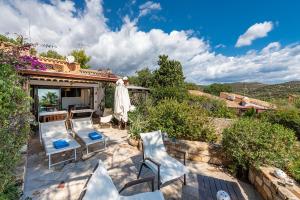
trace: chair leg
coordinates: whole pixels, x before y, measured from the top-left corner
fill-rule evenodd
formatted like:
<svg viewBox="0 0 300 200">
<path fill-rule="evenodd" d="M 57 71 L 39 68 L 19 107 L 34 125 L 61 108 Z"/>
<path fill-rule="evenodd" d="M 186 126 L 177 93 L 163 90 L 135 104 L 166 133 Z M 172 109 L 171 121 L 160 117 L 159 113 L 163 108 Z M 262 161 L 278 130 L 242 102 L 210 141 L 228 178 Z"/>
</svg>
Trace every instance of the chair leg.
<svg viewBox="0 0 300 200">
<path fill-rule="evenodd" d="M 186 174 L 184 174 L 184 182 L 183 182 L 185 186 L 186 184 Z"/>
<path fill-rule="evenodd" d="M 142 170 L 142 169 L 144 165 L 144 163 L 142 163 L 140 167 L 139 172 L 137 178 L 138 180 L 141 174 Z"/>
</svg>

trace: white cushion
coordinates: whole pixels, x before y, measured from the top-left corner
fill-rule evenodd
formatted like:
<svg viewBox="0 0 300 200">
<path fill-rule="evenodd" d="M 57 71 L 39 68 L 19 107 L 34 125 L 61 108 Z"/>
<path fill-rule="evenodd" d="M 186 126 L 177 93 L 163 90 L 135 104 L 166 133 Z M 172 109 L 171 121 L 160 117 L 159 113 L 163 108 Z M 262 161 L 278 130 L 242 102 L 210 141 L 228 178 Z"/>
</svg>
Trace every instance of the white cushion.
<svg viewBox="0 0 300 200">
<path fill-rule="evenodd" d="M 85 197 L 84 195 L 83 200 L 119 200 L 120 196 L 112 180 L 108 174 L 107 170 L 105 169 L 103 164 L 102 161 L 99 161 L 99 165 L 97 169 L 95 171 L 88 183 L 86 190 Z"/>
<path fill-rule="evenodd" d="M 73 128 L 73 129 L 75 132 L 83 130 L 89 130 L 93 129 L 93 125 L 91 119 L 92 118 L 87 117 L 89 118 L 85 118 L 73 119 L 71 121 Z"/>
<path fill-rule="evenodd" d="M 161 182 L 164 183 L 174 179 L 176 179 L 182 176 L 187 173 L 188 173 L 188 169 L 182 163 L 170 156 L 168 154 L 163 143 L 161 131 L 155 131 L 151 132 L 145 133 L 140 134 L 141 138 L 143 142 L 144 153 L 146 158 L 148 157 L 152 159 L 160 164 L 160 174 Z M 157 173 L 157 166 L 151 162 L 146 160 L 146 165 L 151 168 L 151 170 Z"/>
<path fill-rule="evenodd" d="M 143 145 L 145 157 L 155 158 L 160 155 L 165 155 L 167 154 L 162 138 L 161 131 L 159 130 L 160 131 L 156 131 L 145 133 L 140 134 L 140 136 L 143 142 Z"/>
</svg>

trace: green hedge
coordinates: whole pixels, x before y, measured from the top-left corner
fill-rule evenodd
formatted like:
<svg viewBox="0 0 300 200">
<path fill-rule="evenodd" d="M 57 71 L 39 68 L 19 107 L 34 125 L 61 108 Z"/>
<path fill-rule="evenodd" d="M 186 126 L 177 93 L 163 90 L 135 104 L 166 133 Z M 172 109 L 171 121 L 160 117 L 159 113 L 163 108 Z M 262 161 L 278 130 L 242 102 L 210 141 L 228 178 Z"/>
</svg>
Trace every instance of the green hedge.
<svg viewBox="0 0 300 200">
<path fill-rule="evenodd" d="M 236 169 L 241 168 L 248 171 L 250 165 L 257 166 L 264 164 L 268 164 L 283 168 L 289 159 L 291 154 L 292 154 L 295 142 L 295 137 L 293 131 L 282 126 L 277 124 L 272 124 L 268 122 L 265 122 L 254 119 L 249 119 L 245 118 L 239 120 L 230 127 L 224 130 L 223 135 L 222 144 L 225 152 L 229 159 L 233 160 L 232 165 L 233 169 L 236 173 Z"/>
<path fill-rule="evenodd" d="M 282 125 L 295 131 L 297 137 L 300 139 L 300 114 L 299 109 L 291 108 L 284 108 L 286 109 L 281 109 L 269 111 L 264 112 L 260 114 L 259 115 L 258 117 L 263 120 L 265 120 L 271 123 L 281 124 Z"/>
<path fill-rule="evenodd" d="M 25 143 L 30 130 L 29 123 L 30 116 L 33 116 L 29 113 L 29 109 L 30 98 L 22 88 L 20 82 L 21 80 L 16 73 L 15 69 L 9 62 L 16 63 L 18 62 L 11 59 L 11 61 L 7 61 L 8 56 L 1 52 L 0 53 L 0 126 L 0 189 L 0 199 L 18 199 L 16 190 L 14 187 L 14 176 L 13 172 L 20 158 L 20 149 Z M 6 59 L 6 63 L 2 61 Z"/>
<path fill-rule="evenodd" d="M 185 102 L 181 103 L 175 100 L 171 99 L 166 99 L 159 102 L 156 106 L 150 107 L 149 112 L 148 121 L 149 119 L 149 127 L 153 130 L 160 130 L 164 132 L 167 132 L 170 137 L 174 137 L 178 139 L 198 140 L 203 141 L 214 141 L 216 138 L 215 132 L 211 124 L 206 111 L 196 106 L 192 106 Z"/>
<path fill-rule="evenodd" d="M 205 110 L 208 111 L 209 115 L 209 116 L 213 117 L 224 118 L 235 118 L 237 117 L 236 112 L 235 110 L 228 108 L 225 102 L 217 99 L 212 99 L 207 97 L 201 96 L 197 96 L 189 95 L 189 104 L 200 107 Z"/>
</svg>

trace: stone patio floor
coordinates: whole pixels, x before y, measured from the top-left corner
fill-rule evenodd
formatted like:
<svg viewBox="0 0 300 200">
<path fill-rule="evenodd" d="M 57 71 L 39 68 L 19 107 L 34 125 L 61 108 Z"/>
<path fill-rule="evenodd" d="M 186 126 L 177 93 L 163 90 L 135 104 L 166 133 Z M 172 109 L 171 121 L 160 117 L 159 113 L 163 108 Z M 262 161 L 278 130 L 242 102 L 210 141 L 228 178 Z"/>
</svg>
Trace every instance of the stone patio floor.
<svg viewBox="0 0 300 200">
<path fill-rule="evenodd" d="M 130 146 L 127 142 L 127 131 L 110 128 L 96 128 L 110 138 L 106 150 L 86 156 L 82 156 L 82 151 L 85 155 L 85 148 L 81 148 L 76 162 L 72 162 L 55 166 L 49 170 L 47 157 L 40 144 L 37 136 L 33 137 L 29 143 L 28 152 L 26 172 L 25 171 L 24 194 L 22 199 L 30 198 L 35 199 L 63 200 L 67 199 L 73 200 L 78 198 L 86 182 L 89 175 L 100 158 L 103 161 L 114 183 L 118 190 L 122 188 L 125 183 L 136 179 L 142 157 L 140 152 L 134 147 Z M 239 181 L 228 174 L 218 167 L 201 162 L 187 161 L 187 165 L 190 171 L 187 177 L 187 186 L 183 186 L 181 180 L 172 182 L 161 189 L 164 195 L 165 199 L 183 199 L 190 200 L 199 199 L 199 192 L 197 178 L 197 174 L 201 174 L 237 183 L 245 199 L 254 200 L 260 200 L 261 198 L 252 185 Z M 127 195 L 150 191 L 150 183 L 145 183 L 140 185 L 129 188 L 122 193 L 122 195 Z M 152 172 L 144 168 L 142 176 L 146 176 L 152 174 Z"/>
</svg>

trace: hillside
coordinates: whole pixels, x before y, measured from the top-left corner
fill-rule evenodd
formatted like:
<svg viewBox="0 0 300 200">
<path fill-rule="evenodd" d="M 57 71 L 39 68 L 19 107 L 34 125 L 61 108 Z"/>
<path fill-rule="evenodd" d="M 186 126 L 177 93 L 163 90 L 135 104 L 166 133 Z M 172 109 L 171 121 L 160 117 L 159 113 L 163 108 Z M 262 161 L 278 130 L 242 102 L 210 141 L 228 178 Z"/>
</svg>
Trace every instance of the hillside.
<svg viewBox="0 0 300 200">
<path fill-rule="evenodd" d="M 288 82 L 279 84 L 268 85 L 251 90 L 246 93 L 246 95 L 256 98 L 261 99 L 267 100 L 272 99 L 287 98 L 289 94 L 300 94 L 300 81 L 290 81 L 292 82 Z"/>
<path fill-rule="evenodd" d="M 233 90 L 234 93 L 244 94 L 244 93 L 246 94 L 251 92 L 252 91 L 265 86 L 269 86 L 266 84 L 265 84 L 257 82 L 238 82 L 234 83 L 231 83 L 225 84 L 231 86 Z"/>
</svg>

